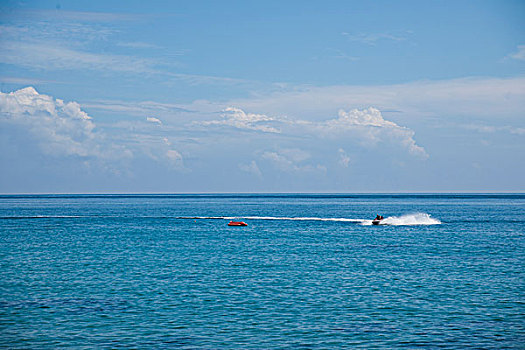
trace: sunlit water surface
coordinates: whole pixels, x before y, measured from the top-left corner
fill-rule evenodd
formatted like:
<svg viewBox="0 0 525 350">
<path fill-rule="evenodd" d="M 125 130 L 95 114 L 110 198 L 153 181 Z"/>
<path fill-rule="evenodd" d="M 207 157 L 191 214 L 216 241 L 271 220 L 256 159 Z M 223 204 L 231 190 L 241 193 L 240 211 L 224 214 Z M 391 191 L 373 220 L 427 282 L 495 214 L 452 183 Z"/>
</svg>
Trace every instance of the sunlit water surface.
<svg viewBox="0 0 525 350">
<path fill-rule="evenodd" d="M 147 347 L 156 348 L 418 348 L 525 348 L 525 195 L 246 195 L 58 196 L 0 196 L 0 347 L 17 348 Z M 227 227 L 230 217 L 248 222 L 248 227 Z M 376 214 L 384 215 L 389 225 L 369 225 Z"/>
</svg>

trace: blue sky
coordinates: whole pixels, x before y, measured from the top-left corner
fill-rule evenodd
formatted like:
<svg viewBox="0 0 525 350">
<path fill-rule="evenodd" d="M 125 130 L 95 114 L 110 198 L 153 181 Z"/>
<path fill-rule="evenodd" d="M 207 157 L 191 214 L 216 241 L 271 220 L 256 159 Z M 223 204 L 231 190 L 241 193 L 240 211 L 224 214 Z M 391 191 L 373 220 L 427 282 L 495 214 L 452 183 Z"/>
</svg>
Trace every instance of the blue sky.
<svg viewBox="0 0 525 350">
<path fill-rule="evenodd" d="M 0 146 L 0 193 L 124 192 L 353 192 L 524 191 L 525 167 L 525 3 L 521 1 L 311 1 L 149 1 L 5 1 L 0 4 Z"/>
</svg>

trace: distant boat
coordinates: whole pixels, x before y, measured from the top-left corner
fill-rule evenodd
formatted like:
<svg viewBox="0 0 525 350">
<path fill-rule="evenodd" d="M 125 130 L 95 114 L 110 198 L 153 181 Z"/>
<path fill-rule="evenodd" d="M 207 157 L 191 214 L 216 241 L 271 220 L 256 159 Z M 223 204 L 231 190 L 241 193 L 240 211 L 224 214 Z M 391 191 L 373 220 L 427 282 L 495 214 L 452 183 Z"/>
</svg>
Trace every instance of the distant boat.
<svg viewBox="0 0 525 350">
<path fill-rule="evenodd" d="M 245 222 L 239 221 L 230 221 L 228 224 L 228 226 L 248 226 Z"/>
</svg>

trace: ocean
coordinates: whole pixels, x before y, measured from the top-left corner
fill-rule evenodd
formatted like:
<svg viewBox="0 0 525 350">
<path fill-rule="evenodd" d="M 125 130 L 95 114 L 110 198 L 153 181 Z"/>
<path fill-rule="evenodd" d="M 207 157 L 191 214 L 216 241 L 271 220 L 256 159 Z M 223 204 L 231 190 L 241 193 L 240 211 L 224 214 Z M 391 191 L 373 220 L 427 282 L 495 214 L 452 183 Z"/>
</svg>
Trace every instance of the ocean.
<svg viewBox="0 0 525 350">
<path fill-rule="evenodd" d="M 365 348 L 369 349 L 428 348 L 525 349 L 525 194 L 206 194 L 194 195 L 0 195 L 0 347 L 32 349 L 51 348 L 88 348 L 267 349 L 284 348 L 317 349 Z M 229 220 L 245 220 L 247 227 L 227 227 Z M 384 225 L 370 225 L 376 214 L 385 216 Z"/>
</svg>

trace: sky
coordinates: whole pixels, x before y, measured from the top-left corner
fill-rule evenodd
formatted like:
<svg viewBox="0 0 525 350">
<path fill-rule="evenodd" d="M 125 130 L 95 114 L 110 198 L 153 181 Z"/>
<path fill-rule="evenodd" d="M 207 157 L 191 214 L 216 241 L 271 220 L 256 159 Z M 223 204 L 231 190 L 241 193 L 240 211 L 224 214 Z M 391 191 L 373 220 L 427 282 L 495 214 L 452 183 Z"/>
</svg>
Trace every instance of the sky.
<svg viewBox="0 0 525 350">
<path fill-rule="evenodd" d="M 0 193 L 173 193 L 248 192 L 525 192 L 525 1 L 99 1 L 6 1 L 0 3 Z"/>
</svg>

